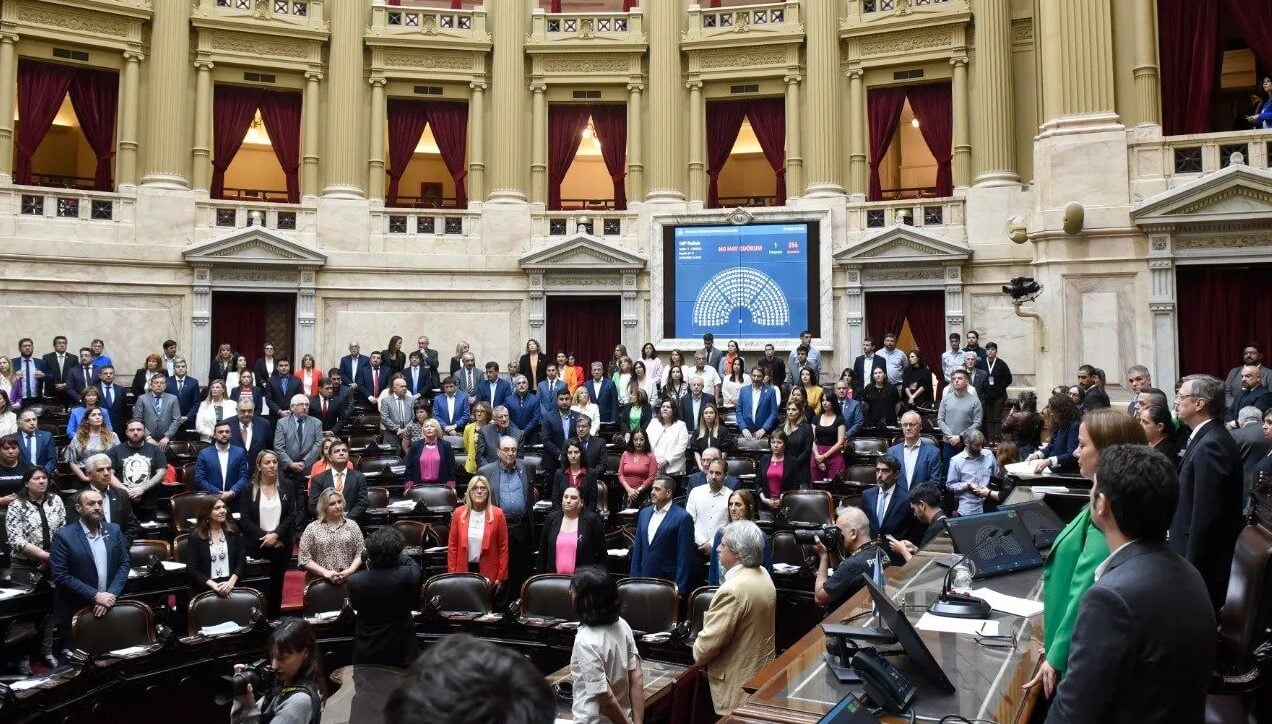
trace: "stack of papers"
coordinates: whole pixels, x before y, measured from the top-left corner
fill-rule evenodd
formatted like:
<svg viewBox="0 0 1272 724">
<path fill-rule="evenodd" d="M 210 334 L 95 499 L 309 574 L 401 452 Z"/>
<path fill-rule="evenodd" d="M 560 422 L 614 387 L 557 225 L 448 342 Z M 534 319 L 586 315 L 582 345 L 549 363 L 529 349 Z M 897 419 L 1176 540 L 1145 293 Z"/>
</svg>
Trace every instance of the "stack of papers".
<svg viewBox="0 0 1272 724">
<path fill-rule="evenodd" d="M 774 572 L 779 574 L 788 575 L 796 573 L 801 569 L 797 566 L 784 563 L 774 563 L 772 567 Z"/>
<path fill-rule="evenodd" d="M 333 620 L 339 617 L 341 611 L 337 610 L 338 611 L 327 611 L 318 613 L 308 617 L 310 620 L 325 621 Z"/>
<path fill-rule="evenodd" d="M 147 646 L 138 645 L 114 650 L 109 652 L 111 655 L 125 658 L 135 656 L 147 652 L 150 648 Z"/>
<path fill-rule="evenodd" d="M 0 588 L 0 600 L 2 600 L 25 594 L 29 591 L 24 589 L 6 588 Z"/>
<path fill-rule="evenodd" d="M 610 556 L 619 557 L 626 557 L 629 553 L 629 548 L 612 548 L 607 551 Z"/>
<path fill-rule="evenodd" d="M 161 564 L 166 571 L 174 571 L 183 570 L 187 567 L 185 563 L 174 561 L 162 561 Z"/>
<path fill-rule="evenodd" d="M 412 500 L 402 500 L 398 501 L 394 501 L 388 504 L 387 509 L 394 511 L 403 512 L 413 510 L 416 506 L 416 502 Z"/>
<path fill-rule="evenodd" d="M 550 509 L 552 504 L 550 501 L 542 500 L 535 503 L 533 507 L 536 510 L 540 511 Z"/>
<path fill-rule="evenodd" d="M 200 635 L 208 637 L 236 633 L 242 630 L 243 627 L 232 621 L 228 621 L 223 623 L 211 626 L 205 626 L 198 631 Z"/>
<path fill-rule="evenodd" d="M 13 691 L 21 691 L 38 687 L 48 682 L 50 678 L 49 676 L 41 676 L 43 677 L 29 678 L 9 683 L 8 686 Z"/>
<path fill-rule="evenodd" d="M 916 624 L 916 628 L 923 630 L 961 634 L 977 634 L 983 636 L 999 636 L 999 626 L 997 621 L 974 619 L 955 618 L 924 613 Z"/>
<path fill-rule="evenodd" d="M 983 599 L 990 605 L 992 609 L 1001 612 L 1023 617 L 1029 617 L 1034 616 L 1042 612 L 1043 608 L 1042 602 L 1005 595 L 988 588 L 980 588 L 972 591 L 972 595 Z"/>
</svg>

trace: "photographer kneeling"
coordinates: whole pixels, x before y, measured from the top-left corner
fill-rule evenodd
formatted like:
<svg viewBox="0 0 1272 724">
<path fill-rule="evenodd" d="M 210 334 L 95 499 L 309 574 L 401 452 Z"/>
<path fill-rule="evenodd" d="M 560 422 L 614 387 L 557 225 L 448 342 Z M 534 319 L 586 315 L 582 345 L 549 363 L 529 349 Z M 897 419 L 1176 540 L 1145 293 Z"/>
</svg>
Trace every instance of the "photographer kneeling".
<svg viewBox="0 0 1272 724">
<path fill-rule="evenodd" d="M 270 636 L 267 649 L 270 661 L 268 669 L 254 672 L 244 665 L 235 665 L 236 686 L 241 679 L 248 680 L 234 702 L 231 713 L 231 724 L 318 724 L 321 718 L 321 707 L 325 692 L 320 654 L 313 629 L 306 621 L 293 618 L 284 618 Z M 253 683 L 265 691 L 259 701 L 255 698 Z"/>
<path fill-rule="evenodd" d="M 856 507 L 845 506 L 839 509 L 835 525 L 838 530 L 838 536 L 831 530 L 827 538 L 838 538 L 840 562 L 830 573 L 829 552 L 820 534 L 812 543 L 819 557 L 819 563 L 815 587 L 815 602 L 828 611 L 832 611 L 863 587 L 861 574 L 871 575 L 876 547 L 871 540 L 869 521 L 864 511 Z M 887 555 L 884 559 L 886 565 Z"/>
</svg>

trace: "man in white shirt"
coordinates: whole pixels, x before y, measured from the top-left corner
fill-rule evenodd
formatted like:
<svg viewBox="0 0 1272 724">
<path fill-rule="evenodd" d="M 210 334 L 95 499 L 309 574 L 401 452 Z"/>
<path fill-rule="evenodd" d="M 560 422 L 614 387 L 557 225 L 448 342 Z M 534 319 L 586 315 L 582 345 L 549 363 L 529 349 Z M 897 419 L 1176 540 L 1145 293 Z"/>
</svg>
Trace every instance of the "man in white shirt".
<svg viewBox="0 0 1272 724">
<path fill-rule="evenodd" d="M 728 500 L 732 490 L 725 486 L 724 482 L 727 471 L 727 464 L 722 459 L 714 459 L 707 465 L 706 472 L 707 485 L 701 485 L 690 491 L 686 504 L 686 510 L 693 519 L 695 543 L 703 556 L 709 557 L 716 532 L 728 522 Z"/>
<path fill-rule="evenodd" d="M 685 379 L 691 380 L 695 377 L 701 377 L 706 389 L 716 400 L 720 399 L 722 380 L 715 368 L 706 365 L 703 354 L 699 352 L 694 355 L 694 368 L 686 371 L 684 375 Z"/>
<path fill-rule="evenodd" d="M 951 376 L 956 369 L 963 368 L 964 360 L 963 354 L 961 348 L 961 336 L 957 333 L 951 333 L 949 336 L 950 349 L 943 353 L 941 359 L 943 377 L 947 383 L 951 382 Z"/>
</svg>

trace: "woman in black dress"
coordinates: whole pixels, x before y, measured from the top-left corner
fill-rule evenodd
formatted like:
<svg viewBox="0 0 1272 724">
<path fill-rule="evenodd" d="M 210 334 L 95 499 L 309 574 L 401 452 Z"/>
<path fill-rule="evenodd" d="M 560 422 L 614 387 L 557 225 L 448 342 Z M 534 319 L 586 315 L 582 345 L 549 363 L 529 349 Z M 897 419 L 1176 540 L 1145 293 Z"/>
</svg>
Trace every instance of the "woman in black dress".
<svg viewBox="0 0 1272 724">
<path fill-rule="evenodd" d="M 867 408 L 864 416 L 864 427 L 870 428 L 885 427 L 894 427 L 898 426 L 897 415 L 897 409 L 901 402 L 900 397 L 895 387 L 888 382 L 886 371 L 881 368 L 875 368 L 872 373 L 872 383 L 864 388 L 862 392 L 862 399 L 866 404 Z"/>
<path fill-rule="evenodd" d="M 807 475 L 810 469 L 814 435 L 812 426 L 806 416 L 805 407 L 791 401 L 786 404 L 786 419 L 781 428 L 787 437 L 786 460 L 796 468 L 791 473 L 801 485 L 806 485 L 808 481 Z"/>
<path fill-rule="evenodd" d="M 933 375 L 917 349 L 909 352 L 907 364 L 903 371 L 902 393 L 903 397 L 903 409 L 908 410 L 918 408 L 924 408 L 929 409 L 933 407 Z"/>
<path fill-rule="evenodd" d="M 696 430 L 690 442 L 690 446 L 694 453 L 697 469 L 702 471 L 702 453 L 709 448 L 716 448 L 726 455 L 731 452 L 736 438 L 725 425 L 718 410 L 717 406 L 711 403 L 707 403 L 701 406 Z"/>
</svg>

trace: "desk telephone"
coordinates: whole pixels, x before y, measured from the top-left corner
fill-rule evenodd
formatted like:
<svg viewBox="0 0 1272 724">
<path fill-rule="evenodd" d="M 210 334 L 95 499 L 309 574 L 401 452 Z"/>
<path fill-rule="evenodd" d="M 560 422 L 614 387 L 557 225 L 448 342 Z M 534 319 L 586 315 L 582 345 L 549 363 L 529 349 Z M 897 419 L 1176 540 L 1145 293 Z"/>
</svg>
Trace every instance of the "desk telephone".
<svg viewBox="0 0 1272 724">
<path fill-rule="evenodd" d="M 870 628 L 824 623 L 822 627 L 827 639 L 827 664 L 838 680 L 844 683 L 862 683 L 866 697 L 876 705 L 890 712 L 898 714 L 908 709 L 918 688 L 875 647 L 859 646 L 855 641 L 868 641 L 885 644 L 897 643 L 897 638 L 889 631 L 877 628 Z"/>
</svg>

